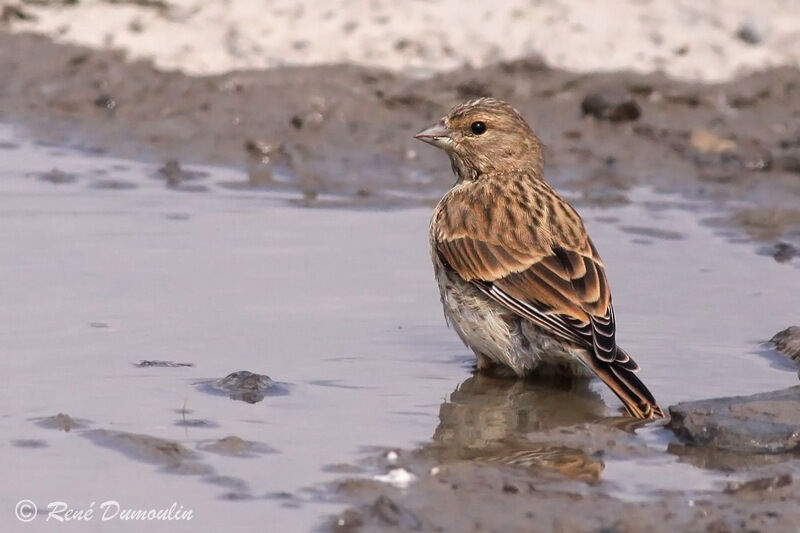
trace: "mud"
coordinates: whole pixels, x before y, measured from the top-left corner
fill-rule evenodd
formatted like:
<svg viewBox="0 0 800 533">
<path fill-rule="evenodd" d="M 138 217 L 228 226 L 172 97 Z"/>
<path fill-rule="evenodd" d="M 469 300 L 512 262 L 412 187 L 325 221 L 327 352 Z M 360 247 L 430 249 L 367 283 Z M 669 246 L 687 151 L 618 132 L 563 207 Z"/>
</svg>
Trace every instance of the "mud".
<svg viewBox="0 0 800 533">
<path fill-rule="evenodd" d="M 152 436 L 119 431 L 114 431 L 103 429 L 96 429 L 83 432 L 82 435 L 90 440 L 96 445 L 110 448 L 118 451 L 133 459 L 162 466 L 172 471 L 188 473 L 193 472 L 202 473 L 203 468 L 186 467 L 186 463 L 193 463 L 198 459 L 198 455 L 177 442 Z"/>
<path fill-rule="evenodd" d="M 206 188 L 191 181 L 203 177 L 184 173 L 179 162 L 222 164 L 242 169 L 249 175 L 231 186 L 302 191 L 308 205 L 325 193 L 343 194 L 351 205 L 394 205 L 400 196 L 404 204 L 432 203 L 453 179 L 441 154 L 414 141 L 411 136 L 460 100 L 486 94 L 508 99 L 528 116 L 547 147 L 550 180 L 557 186 L 580 192 L 583 201 L 597 205 L 625 202 L 627 189 L 641 183 L 695 197 L 731 203 L 731 221 L 750 229 L 756 238 L 770 240 L 782 235 L 794 243 L 800 230 L 800 213 L 796 202 L 800 189 L 800 70 L 780 67 L 728 83 L 706 85 L 673 81 L 665 76 L 626 73 L 576 74 L 550 68 L 536 58 L 475 69 L 462 69 L 421 81 L 385 71 L 343 65 L 284 68 L 201 77 L 158 71 L 146 62 L 129 63 L 118 53 L 54 44 L 41 36 L 0 34 L 0 119 L 28 124 L 43 141 L 76 144 L 97 151 L 167 162 L 157 176 L 172 186 L 200 192 Z M 591 115 L 626 118 L 619 123 L 596 118 Z"/>
<path fill-rule="evenodd" d="M 48 417 L 36 418 L 36 424 L 43 428 L 61 430 L 59 431 L 69 432 L 74 429 L 83 429 L 89 426 L 90 422 L 82 419 L 75 419 L 64 413 L 60 413 L 56 415 Z"/>
<path fill-rule="evenodd" d="M 276 453 L 276 450 L 263 443 L 248 441 L 236 436 L 228 436 L 221 439 L 200 442 L 197 447 L 204 451 L 228 456 L 241 457 L 256 457 L 268 453 Z"/>
<path fill-rule="evenodd" d="M 777 453 L 800 452 L 800 435 L 797 430 L 800 425 L 800 385 L 784 390 L 764 393 L 745 397 L 723 398 L 680 403 L 669 408 L 671 419 L 668 426 L 678 435 L 693 444 L 716 447 L 725 450 L 749 453 Z"/>
<path fill-rule="evenodd" d="M 776 350 L 794 362 L 795 364 L 800 365 L 800 327 L 796 326 L 791 326 L 777 333 L 769 341 L 774 345 Z"/>
<path fill-rule="evenodd" d="M 339 483 L 334 489 L 340 497 L 356 504 L 330 520 L 327 530 L 338 532 L 402 531 L 581 532 L 588 531 L 653 532 L 727 532 L 742 531 L 794 532 L 800 513 L 795 503 L 800 494 L 796 479 L 800 471 L 796 463 L 767 467 L 753 472 L 747 480 L 725 484 L 715 491 L 663 491 L 655 497 L 637 501 L 619 498 L 568 483 L 553 487 L 521 470 L 509 467 L 501 468 L 472 461 L 457 461 L 420 471 L 412 489 L 404 490 L 373 480 L 352 480 Z"/>
</svg>

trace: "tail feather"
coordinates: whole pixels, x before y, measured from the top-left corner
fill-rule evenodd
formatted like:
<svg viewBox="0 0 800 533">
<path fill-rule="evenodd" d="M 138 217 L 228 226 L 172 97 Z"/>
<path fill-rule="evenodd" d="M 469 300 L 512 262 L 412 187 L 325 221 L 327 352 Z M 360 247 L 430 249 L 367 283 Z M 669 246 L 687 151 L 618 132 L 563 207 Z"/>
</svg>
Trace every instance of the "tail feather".
<svg viewBox="0 0 800 533">
<path fill-rule="evenodd" d="M 615 348 L 616 352 L 615 353 L 614 363 L 623 367 L 633 372 L 637 372 L 641 369 L 636 362 L 621 348 L 617 345 Z"/>
<path fill-rule="evenodd" d="M 635 416 L 651 419 L 664 418 L 664 413 L 649 390 L 635 374 L 626 368 L 617 366 L 612 364 L 610 368 L 614 375 L 620 382 L 625 384 L 625 397 L 615 390 L 629 412 Z"/>
<path fill-rule="evenodd" d="M 638 418 L 649 419 L 663 418 L 664 414 L 652 394 L 627 365 L 621 365 L 614 362 L 607 363 L 599 360 L 587 353 L 587 363 L 595 373 L 620 399 L 631 416 Z"/>
</svg>

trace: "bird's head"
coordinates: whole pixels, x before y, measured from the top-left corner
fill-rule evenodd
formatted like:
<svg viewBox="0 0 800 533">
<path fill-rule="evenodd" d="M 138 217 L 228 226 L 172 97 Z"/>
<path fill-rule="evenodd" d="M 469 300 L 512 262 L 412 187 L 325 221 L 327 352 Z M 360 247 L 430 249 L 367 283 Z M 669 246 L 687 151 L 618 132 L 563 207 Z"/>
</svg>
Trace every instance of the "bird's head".
<svg viewBox="0 0 800 533">
<path fill-rule="evenodd" d="M 436 124 L 417 133 L 414 137 L 446 151 L 452 162 L 454 170 L 461 180 L 475 180 L 482 174 L 523 170 L 541 172 L 543 163 L 541 144 L 523 117 L 508 103 L 492 98 L 479 98 L 456 106 Z"/>
</svg>

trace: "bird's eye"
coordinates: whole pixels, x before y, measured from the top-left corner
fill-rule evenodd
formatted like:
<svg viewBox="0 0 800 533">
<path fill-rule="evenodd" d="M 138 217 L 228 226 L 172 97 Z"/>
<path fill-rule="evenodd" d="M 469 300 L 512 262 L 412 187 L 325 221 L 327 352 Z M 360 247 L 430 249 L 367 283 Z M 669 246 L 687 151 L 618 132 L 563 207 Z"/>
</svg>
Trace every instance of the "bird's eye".
<svg viewBox="0 0 800 533">
<path fill-rule="evenodd" d="M 484 122 L 480 121 L 476 121 L 471 124 L 471 129 L 472 133 L 476 135 L 480 135 L 486 132 L 487 128 L 486 124 Z"/>
</svg>

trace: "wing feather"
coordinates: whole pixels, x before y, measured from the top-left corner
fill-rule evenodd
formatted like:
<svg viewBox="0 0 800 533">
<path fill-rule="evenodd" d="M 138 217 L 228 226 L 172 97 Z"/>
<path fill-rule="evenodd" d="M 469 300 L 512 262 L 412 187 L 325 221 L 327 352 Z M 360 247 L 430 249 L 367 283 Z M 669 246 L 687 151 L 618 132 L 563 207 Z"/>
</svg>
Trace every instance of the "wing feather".
<svg viewBox="0 0 800 533">
<path fill-rule="evenodd" d="M 486 217 L 485 210 L 477 212 L 469 209 L 464 200 L 455 197 L 441 211 L 434 235 L 436 250 L 442 260 L 466 280 L 476 284 L 489 296 L 511 310 L 564 338 L 592 350 L 601 361 L 627 363 L 631 359 L 616 349 L 614 314 L 603 264 L 593 244 L 583 230 L 570 232 L 581 236 L 580 240 L 569 247 L 541 238 L 531 219 L 523 219 L 528 227 L 521 228 L 512 224 L 513 212 L 500 209 L 483 221 L 473 213 Z M 505 228 L 506 231 L 493 231 L 492 228 Z"/>
</svg>

